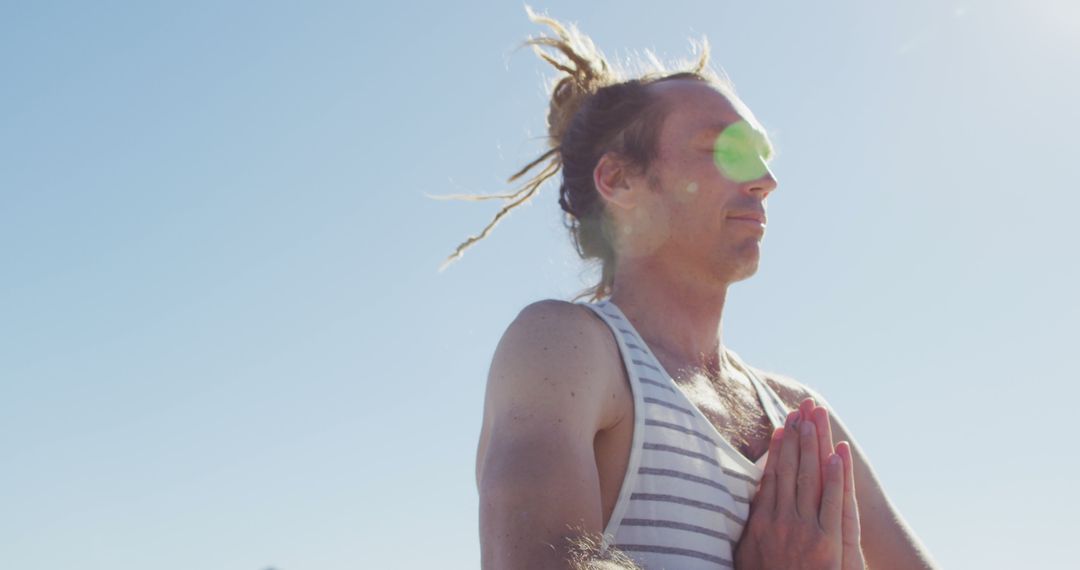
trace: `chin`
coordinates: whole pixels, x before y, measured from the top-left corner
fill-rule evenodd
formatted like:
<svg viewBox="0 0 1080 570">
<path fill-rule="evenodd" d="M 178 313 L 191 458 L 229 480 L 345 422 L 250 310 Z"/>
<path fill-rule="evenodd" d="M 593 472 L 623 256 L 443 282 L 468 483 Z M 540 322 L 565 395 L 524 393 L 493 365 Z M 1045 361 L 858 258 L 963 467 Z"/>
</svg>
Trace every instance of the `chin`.
<svg viewBox="0 0 1080 570">
<path fill-rule="evenodd" d="M 749 268 L 742 272 L 737 275 L 735 279 L 732 280 L 732 282 L 736 282 L 748 279 L 755 275 L 757 271 L 757 266 L 756 264 L 751 268 Z"/>
<path fill-rule="evenodd" d="M 752 248 L 744 249 L 738 252 L 742 254 L 735 272 L 739 275 L 739 280 L 748 279 L 757 273 L 759 266 L 761 255 L 759 243 L 755 243 Z"/>
<path fill-rule="evenodd" d="M 735 267 L 733 269 L 730 273 L 730 282 L 732 283 L 748 279 L 757 273 L 759 265 L 759 259 L 756 255 L 753 259 L 749 259 Z"/>
</svg>

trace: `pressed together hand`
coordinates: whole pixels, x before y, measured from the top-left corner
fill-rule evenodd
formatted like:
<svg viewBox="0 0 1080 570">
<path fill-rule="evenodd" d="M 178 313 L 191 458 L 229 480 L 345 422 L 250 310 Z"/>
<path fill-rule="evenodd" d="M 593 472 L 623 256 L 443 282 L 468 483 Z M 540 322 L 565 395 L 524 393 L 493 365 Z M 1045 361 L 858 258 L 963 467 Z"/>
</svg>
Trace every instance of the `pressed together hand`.
<svg viewBox="0 0 1080 570">
<path fill-rule="evenodd" d="M 788 416 L 785 426 L 775 430 L 769 448 L 767 461 L 759 489 L 751 505 L 750 516 L 735 554 L 735 565 L 739 570 L 786 569 L 829 570 L 865 570 L 865 564 L 860 546 L 860 531 L 854 484 L 851 448 L 847 442 L 838 442 L 834 452 L 828 412 L 808 398 Z"/>
</svg>

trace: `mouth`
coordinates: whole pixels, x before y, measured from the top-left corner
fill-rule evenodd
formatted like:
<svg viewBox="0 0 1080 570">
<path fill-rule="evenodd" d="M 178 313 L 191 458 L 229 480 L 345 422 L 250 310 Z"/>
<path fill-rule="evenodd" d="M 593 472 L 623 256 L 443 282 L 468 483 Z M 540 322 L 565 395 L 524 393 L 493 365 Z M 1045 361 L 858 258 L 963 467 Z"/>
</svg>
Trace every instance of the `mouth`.
<svg viewBox="0 0 1080 570">
<path fill-rule="evenodd" d="M 762 226 L 766 226 L 766 220 L 765 216 L 761 215 L 745 215 L 741 216 L 732 216 L 727 219 L 733 220 L 754 223 Z"/>
</svg>

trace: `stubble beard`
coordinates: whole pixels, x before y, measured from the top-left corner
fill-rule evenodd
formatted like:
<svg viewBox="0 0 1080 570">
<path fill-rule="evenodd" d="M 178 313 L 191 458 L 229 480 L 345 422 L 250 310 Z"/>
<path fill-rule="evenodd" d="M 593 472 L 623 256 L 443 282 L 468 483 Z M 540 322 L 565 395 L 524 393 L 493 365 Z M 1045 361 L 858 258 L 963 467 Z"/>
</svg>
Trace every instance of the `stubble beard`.
<svg viewBox="0 0 1080 570">
<path fill-rule="evenodd" d="M 741 243 L 729 250 L 726 259 L 721 261 L 721 265 L 726 265 L 726 269 L 720 270 L 728 275 L 726 281 L 730 284 L 748 279 L 757 273 L 760 261 L 760 242 L 754 243 Z"/>
</svg>

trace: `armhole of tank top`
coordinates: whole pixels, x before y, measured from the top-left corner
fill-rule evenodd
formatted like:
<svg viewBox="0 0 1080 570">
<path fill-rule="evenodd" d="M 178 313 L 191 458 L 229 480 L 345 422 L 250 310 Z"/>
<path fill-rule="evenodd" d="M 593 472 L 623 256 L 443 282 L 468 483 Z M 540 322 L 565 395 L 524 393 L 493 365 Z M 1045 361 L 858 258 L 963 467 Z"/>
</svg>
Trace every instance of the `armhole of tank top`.
<svg viewBox="0 0 1080 570">
<path fill-rule="evenodd" d="M 609 521 L 603 531 L 600 548 L 601 553 L 606 553 L 614 540 L 628 506 L 641 460 L 642 439 L 644 434 L 644 417 L 640 412 L 644 406 L 642 393 L 632 360 L 631 353 L 619 328 L 603 311 L 604 301 L 599 303 L 578 303 L 588 308 L 607 325 L 617 344 L 618 348 L 631 390 L 634 406 L 634 421 L 629 459 L 615 506 Z"/>
<path fill-rule="evenodd" d="M 775 429 L 784 425 L 787 415 L 790 411 L 779 396 L 764 379 L 760 376 L 747 364 L 739 356 L 729 349 L 728 352 L 734 355 L 735 359 L 738 364 L 756 386 L 757 390 L 765 395 L 765 398 L 761 398 L 763 407 L 768 406 L 765 411 Z M 767 404 L 764 400 L 769 400 Z"/>
<path fill-rule="evenodd" d="M 778 415 L 778 421 L 777 428 L 783 425 L 786 419 L 787 414 L 793 411 L 782 399 L 779 395 L 769 384 L 766 380 L 752 371 L 752 372 L 767 392 L 774 404 Z"/>
</svg>

